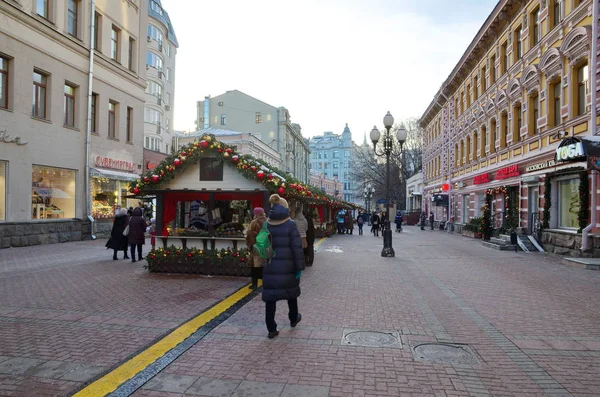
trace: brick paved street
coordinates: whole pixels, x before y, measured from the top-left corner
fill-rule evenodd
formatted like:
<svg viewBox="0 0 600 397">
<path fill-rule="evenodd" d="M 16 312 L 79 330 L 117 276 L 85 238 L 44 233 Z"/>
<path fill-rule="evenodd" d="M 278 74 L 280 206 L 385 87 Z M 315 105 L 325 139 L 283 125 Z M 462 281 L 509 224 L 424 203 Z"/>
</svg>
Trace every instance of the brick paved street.
<svg viewBox="0 0 600 397">
<path fill-rule="evenodd" d="M 275 340 L 268 340 L 263 322 L 265 308 L 259 297 L 252 300 L 133 395 L 138 396 L 174 396 L 189 395 L 218 396 L 538 396 L 599 396 L 600 389 L 600 273 L 562 266 L 559 259 L 537 254 L 502 252 L 482 247 L 479 241 L 437 231 L 421 231 L 416 227 L 407 227 L 403 235 L 394 234 L 395 259 L 380 258 L 382 240 L 369 235 L 332 237 L 322 246 L 314 267 L 305 271 L 302 281 L 303 292 L 299 302 L 304 320 L 293 330 L 286 320 L 287 309 L 282 302 L 276 316 L 282 333 Z M 453 365 L 416 360 L 411 349 L 424 342 L 467 344 L 478 363 Z M 402 347 L 366 347 L 341 345 L 344 330 L 386 331 L 400 335 Z"/>
<path fill-rule="evenodd" d="M 144 262 L 132 263 L 128 260 L 112 261 L 112 252 L 104 248 L 105 240 L 0 250 L 0 379 L 0 396 L 64 396 L 75 390 L 84 383 L 115 366 L 165 333 L 232 293 L 246 283 L 247 279 L 225 278 L 209 278 L 197 276 L 150 275 L 143 268 Z"/>
</svg>

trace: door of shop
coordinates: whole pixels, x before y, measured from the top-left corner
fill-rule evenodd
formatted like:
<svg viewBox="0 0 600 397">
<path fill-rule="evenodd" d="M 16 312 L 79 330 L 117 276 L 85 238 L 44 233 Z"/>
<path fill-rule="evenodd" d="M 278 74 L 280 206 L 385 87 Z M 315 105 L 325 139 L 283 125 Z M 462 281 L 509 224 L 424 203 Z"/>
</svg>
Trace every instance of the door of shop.
<svg viewBox="0 0 600 397">
<path fill-rule="evenodd" d="M 528 234 L 538 238 L 539 228 L 539 190 L 538 186 L 532 186 L 528 188 L 528 224 L 527 231 L 528 229 Z"/>
</svg>

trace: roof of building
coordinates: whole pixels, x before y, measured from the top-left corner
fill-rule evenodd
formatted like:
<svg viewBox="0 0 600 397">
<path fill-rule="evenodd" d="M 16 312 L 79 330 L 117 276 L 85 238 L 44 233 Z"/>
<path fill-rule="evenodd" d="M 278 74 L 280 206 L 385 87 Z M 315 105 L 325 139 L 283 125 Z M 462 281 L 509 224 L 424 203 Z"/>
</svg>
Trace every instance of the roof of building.
<svg viewBox="0 0 600 397">
<path fill-rule="evenodd" d="M 192 138 L 195 137 L 204 136 L 208 134 L 212 134 L 216 136 L 232 136 L 244 134 L 249 134 L 253 135 L 252 133 L 246 132 L 235 131 L 219 129 L 217 128 L 212 127 L 204 129 L 188 133 L 182 132 L 175 132 L 176 135 L 180 137 L 188 137 Z"/>
<path fill-rule="evenodd" d="M 148 15 L 160 21 L 164 24 L 167 29 L 168 35 L 167 33 L 167 37 L 178 49 L 179 45 L 174 31 L 174 29 L 167 11 L 162 7 L 161 0 L 148 0 L 149 4 L 148 11 Z M 162 15 L 156 11 L 151 8 L 152 3 L 156 3 L 162 10 Z"/>
</svg>

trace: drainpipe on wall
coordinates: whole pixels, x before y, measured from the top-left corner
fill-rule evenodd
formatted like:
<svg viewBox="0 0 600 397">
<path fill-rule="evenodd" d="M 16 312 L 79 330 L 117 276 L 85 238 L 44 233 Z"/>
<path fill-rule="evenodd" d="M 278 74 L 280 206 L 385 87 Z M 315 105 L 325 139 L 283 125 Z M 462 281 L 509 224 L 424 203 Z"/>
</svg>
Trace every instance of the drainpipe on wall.
<svg viewBox="0 0 600 397">
<path fill-rule="evenodd" d="M 95 0 L 90 0 L 90 25 L 89 58 L 88 81 L 87 121 L 86 124 L 86 137 L 85 142 L 86 146 L 85 159 L 85 191 L 87 216 L 90 221 L 90 231 L 91 239 L 96 239 L 94 232 L 94 219 L 92 215 L 92 205 L 90 179 L 90 154 L 92 122 L 92 107 L 93 77 L 94 55 L 95 33 Z"/>
<path fill-rule="evenodd" d="M 592 67 L 590 69 L 591 76 L 590 80 L 591 105 L 590 110 L 590 134 L 593 138 L 597 133 L 597 68 L 598 36 L 598 25 L 599 9 L 598 0 L 594 0 L 592 7 L 592 37 L 590 63 Z M 591 174 L 592 178 L 591 191 L 591 217 L 590 224 L 582 230 L 582 244 L 581 248 L 582 252 L 587 251 L 589 246 L 588 241 L 588 234 L 595 226 L 597 222 L 596 210 L 597 202 L 597 170 L 592 170 Z"/>
</svg>

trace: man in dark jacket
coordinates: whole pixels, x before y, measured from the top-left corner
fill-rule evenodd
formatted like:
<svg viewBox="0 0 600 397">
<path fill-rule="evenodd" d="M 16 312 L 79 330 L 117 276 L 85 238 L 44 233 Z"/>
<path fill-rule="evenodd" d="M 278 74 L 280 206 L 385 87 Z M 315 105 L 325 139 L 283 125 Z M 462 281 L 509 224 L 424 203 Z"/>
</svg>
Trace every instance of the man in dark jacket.
<svg viewBox="0 0 600 397">
<path fill-rule="evenodd" d="M 313 215 L 309 212 L 305 214 L 308 224 L 308 228 L 306 234 L 307 244 L 307 248 L 304 250 L 306 262 L 306 266 L 312 266 L 314 261 L 314 253 L 315 231 L 314 222 L 312 216 Z"/>
<path fill-rule="evenodd" d="M 123 234 L 129 222 L 129 218 L 127 214 L 127 210 L 125 208 L 121 208 L 115 217 L 112 228 L 111 232 L 111 236 L 105 247 L 109 248 L 114 250 L 113 260 L 118 260 L 117 255 L 118 251 L 124 251 L 124 259 L 129 259 L 127 254 L 128 244 L 128 236 Z"/>
<path fill-rule="evenodd" d="M 298 305 L 297 298 L 301 295 L 300 284 L 301 271 L 305 268 L 304 257 L 301 238 L 295 223 L 290 218 L 288 202 L 275 193 L 269 200 L 271 204 L 267 226 L 272 238 L 272 247 L 276 254 L 265 266 L 263 272 L 263 287 L 262 298 L 266 305 L 266 323 L 268 331 L 268 338 L 272 339 L 279 334 L 275 320 L 276 302 L 280 300 L 287 300 L 289 311 L 288 317 L 291 327 L 295 327 L 301 320 L 301 315 L 298 311 Z"/>
<path fill-rule="evenodd" d="M 143 259 L 142 254 L 142 247 L 145 243 L 145 233 L 147 225 L 145 220 L 143 217 L 142 209 L 138 207 L 133 210 L 132 215 L 129 221 L 129 228 L 128 241 L 130 248 L 132 262 L 136 262 L 136 258 L 135 251 L 137 247 L 138 259 L 139 260 Z"/>
</svg>

